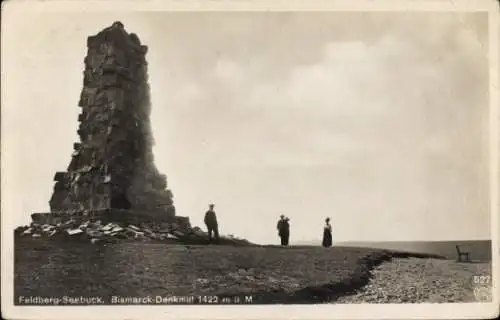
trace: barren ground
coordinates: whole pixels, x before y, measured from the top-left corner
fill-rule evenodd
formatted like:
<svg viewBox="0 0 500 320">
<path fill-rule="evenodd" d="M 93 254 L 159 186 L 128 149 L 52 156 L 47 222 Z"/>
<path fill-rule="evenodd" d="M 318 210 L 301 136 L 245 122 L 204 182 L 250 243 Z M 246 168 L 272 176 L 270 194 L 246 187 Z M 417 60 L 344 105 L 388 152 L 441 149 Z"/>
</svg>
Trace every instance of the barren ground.
<svg viewBox="0 0 500 320">
<path fill-rule="evenodd" d="M 327 249 L 320 247 L 291 247 L 287 248 L 254 246 L 255 247 L 169 245 L 160 243 L 125 242 L 113 244 L 98 245 L 25 238 L 17 238 L 15 249 L 15 296 L 100 296 L 109 297 L 113 295 L 125 296 L 166 295 L 235 295 L 252 294 L 254 303 L 312 303 L 335 301 L 341 297 L 354 293 L 369 283 L 373 268 L 396 257 L 403 258 L 414 257 L 427 258 L 431 256 L 362 248 L 335 247 Z M 446 271 L 445 260 L 436 260 L 435 265 Z M 463 274 L 455 273 L 451 275 L 462 281 Z M 436 279 L 443 278 L 437 273 Z M 409 268 L 407 274 L 414 272 Z"/>
<path fill-rule="evenodd" d="M 341 303 L 407 303 L 424 302 L 441 303 L 464 302 L 487 302 L 492 300 L 491 273 L 491 262 L 477 263 L 458 263 L 454 261 L 433 259 L 419 259 L 415 258 L 397 259 L 384 263 L 374 268 L 371 272 L 372 276 L 370 282 L 353 295 L 341 297 L 336 302 Z M 481 276 L 479 283 L 474 283 L 474 276 Z"/>
</svg>

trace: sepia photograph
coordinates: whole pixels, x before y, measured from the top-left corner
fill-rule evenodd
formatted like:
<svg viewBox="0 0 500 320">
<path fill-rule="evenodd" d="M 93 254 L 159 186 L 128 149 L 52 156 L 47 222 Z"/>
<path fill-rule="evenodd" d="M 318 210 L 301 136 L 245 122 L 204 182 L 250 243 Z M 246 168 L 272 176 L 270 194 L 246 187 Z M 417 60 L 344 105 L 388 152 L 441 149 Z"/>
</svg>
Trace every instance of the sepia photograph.
<svg viewBox="0 0 500 320">
<path fill-rule="evenodd" d="M 278 9 L 226 10 L 220 4 L 211 10 L 130 7 L 116 11 L 109 3 L 94 8 L 79 1 L 11 1 L 2 6 L 1 176 L 2 258 L 2 314 L 38 320 L 44 311 L 65 312 L 65 319 L 83 317 L 82 310 L 93 310 L 91 319 L 106 317 L 96 306 L 105 307 L 118 318 L 134 318 L 149 306 L 190 310 L 203 306 L 203 317 L 221 317 L 210 309 L 239 306 L 232 318 L 240 318 L 259 308 L 315 307 L 327 316 L 327 308 L 347 307 L 355 313 L 335 312 L 330 319 L 371 315 L 355 308 L 379 308 L 376 315 L 388 317 L 389 308 L 429 306 L 481 310 L 482 319 L 498 315 L 498 191 L 498 92 L 498 9 L 495 1 L 479 1 L 478 9 L 457 5 L 454 10 L 374 10 L 372 6 L 324 10 Z M 265 318 L 282 311 L 261 312 Z M 289 319 L 300 315 L 290 310 Z M 447 1 L 419 1 L 434 4 Z"/>
</svg>

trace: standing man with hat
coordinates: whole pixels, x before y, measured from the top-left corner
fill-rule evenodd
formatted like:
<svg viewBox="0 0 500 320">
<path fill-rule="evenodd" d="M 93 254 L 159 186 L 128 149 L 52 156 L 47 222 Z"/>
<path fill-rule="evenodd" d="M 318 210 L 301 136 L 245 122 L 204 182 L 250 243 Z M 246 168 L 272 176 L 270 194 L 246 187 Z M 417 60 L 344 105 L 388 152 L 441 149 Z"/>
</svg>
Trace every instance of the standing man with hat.
<svg viewBox="0 0 500 320">
<path fill-rule="evenodd" d="M 281 216 L 280 214 L 280 219 L 277 224 L 278 233 L 280 237 L 281 241 L 281 245 L 284 246 L 288 245 L 289 233 L 289 219 L 287 218 L 282 214 Z"/>
<path fill-rule="evenodd" d="M 213 233 L 216 242 L 220 241 L 219 240 L 219 235 L 217 218 L 214 209 L 214 204 L 212 203 L 213 204 L 209 204 L 209 209 L 205 214 L 204 221 L 206 225 L 208 232 L 208 239 L 211 244 L 212 242 L 212 235 Z"/>
</svg>

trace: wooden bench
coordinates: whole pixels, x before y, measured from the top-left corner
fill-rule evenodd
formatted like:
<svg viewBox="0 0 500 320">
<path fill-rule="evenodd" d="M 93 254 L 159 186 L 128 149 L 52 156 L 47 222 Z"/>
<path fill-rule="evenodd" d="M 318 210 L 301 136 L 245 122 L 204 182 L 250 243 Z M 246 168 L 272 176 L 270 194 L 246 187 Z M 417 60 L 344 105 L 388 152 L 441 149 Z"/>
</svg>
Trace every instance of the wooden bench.
<svg viewBox="0 0 500 320">
<path fill-rule="evenodd" d="M 459 262 L 464 261 L 470 261 L 469 252 L 461 251 L 459 246 L 457 244 L 456 247 L 458 259 L 457 261 Z M 464 259 L 461 258 L 463 257 Z"/>
</svg>

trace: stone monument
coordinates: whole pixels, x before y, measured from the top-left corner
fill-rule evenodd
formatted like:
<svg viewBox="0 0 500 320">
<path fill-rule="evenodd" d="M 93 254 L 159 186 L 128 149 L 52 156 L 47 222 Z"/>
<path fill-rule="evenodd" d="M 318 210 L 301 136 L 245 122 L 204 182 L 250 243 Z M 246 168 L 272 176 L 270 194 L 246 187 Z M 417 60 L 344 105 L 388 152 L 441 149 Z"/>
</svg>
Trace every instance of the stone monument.
<svg viewBox="0 0 500 320">
<path fill-rule="evenodd" d="M 73 144 L 74 151 L 66 172 L 57 172 L 54 177 L 55 183 L 53 193 L 49 203 L 52 216 L 97 216 L 110 213 L 115 216 L 139 214 L 148 219 L 164 221 L 176 217 L 171 192 L 167 187 L 166 176 L 160 173 L 155 165 L 152 151 L 153 139 L 150 118 L 151 111 L 146 58 L 147 48 L 134 33 L 127 33 L 121 21 L 116 23 L 87 39 L 88 52 L 84 61 L 83 84 L 79 105 L 81 112 L 78 117 L 79 125 L 78 134 L 81 140 Z"/>
</svg>

